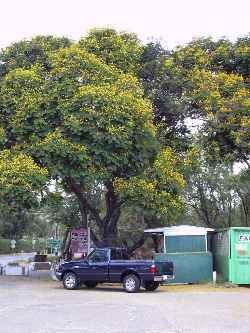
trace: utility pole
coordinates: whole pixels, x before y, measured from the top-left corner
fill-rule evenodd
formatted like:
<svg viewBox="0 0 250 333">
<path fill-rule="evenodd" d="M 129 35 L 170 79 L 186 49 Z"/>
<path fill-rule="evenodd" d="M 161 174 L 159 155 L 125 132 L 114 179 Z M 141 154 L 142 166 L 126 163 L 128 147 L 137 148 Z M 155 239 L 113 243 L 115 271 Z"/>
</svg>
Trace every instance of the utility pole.
<svg viewBox="0 0 250 333">
<path fill-rule="evenodd" d="M 90 234 L 90 225 L 89 218 L 89 214 L 87 214 L 87 231 L 88 241 L 88 245 L 87 254 L 91 253 L 90 252 L 90 243 L 91 239 Z"/>
</svg>

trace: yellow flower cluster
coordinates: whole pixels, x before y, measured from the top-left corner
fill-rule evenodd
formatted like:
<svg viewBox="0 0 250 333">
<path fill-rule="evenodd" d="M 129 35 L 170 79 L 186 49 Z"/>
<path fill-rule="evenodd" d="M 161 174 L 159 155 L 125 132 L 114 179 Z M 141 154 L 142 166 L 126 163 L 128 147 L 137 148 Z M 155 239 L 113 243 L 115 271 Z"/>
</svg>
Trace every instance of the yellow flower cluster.
<svg viewBox="0 0 250 333">
<path fill-rule="evenodd" d="M 14 155 L 13 156 L 9 150 L 3 150 L 0 154 L 0 186 L 2 189 L 11 188 L 17 186 L 26 188 L 27 190 L 31 190 L 35 187 L 37 182 L 40 185 L 45 182 L 48 173 L 46 169 L 38 166 L 33 160 L 30 156 L 25 155 L 21 153 Z"/>
</svg>

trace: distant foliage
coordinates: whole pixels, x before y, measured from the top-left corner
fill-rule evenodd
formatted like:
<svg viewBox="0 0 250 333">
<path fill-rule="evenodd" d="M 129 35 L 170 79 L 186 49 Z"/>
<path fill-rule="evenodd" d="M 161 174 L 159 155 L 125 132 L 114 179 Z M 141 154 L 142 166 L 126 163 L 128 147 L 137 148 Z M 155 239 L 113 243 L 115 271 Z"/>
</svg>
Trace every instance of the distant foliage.
<svg viewBox="0 0 250 333">
<path fill-rule="evenodd" d="M 201 117 L 204 123 L 202 139 L 211 146 L 210 153 L 215 154 L 214 157 L 230 158 L 233 161 L 238 161 L 247 162 L 249 157 L 250 143 L 250 118 L 249 114 L 250 100 L 249 80 L 250 76 L 250 37 L 239 38 L 235 44 L 227 40 L 220 40 L 215 42 L 211 39 L 199 39 L 192 42 L 184 47 L 180 47 L 167 59 L 166 64 L 168 70 L 174 72 L 177 79 L 182 81 L 182 96 L 186 105 L 189 107 L 189 113 L 194 119 Z"/>
</svg>

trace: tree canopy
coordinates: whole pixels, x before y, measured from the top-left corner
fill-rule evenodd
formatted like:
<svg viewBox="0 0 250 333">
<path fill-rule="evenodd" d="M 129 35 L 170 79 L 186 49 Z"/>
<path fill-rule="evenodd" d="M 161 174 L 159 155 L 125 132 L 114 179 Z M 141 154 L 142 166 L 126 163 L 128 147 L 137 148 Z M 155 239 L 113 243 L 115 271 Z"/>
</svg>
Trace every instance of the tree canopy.
<svg viewBox="0 0 250 333">
<path fill-rule="evenodd" d="M 92 239 L 100 244 L 110 245 L 117 241 L 119 223 L 124 223 L 124 216 L 138 212 L 147 226 L 157 226 L 158 223 L 175 220 L 178 213 L 188 206 L 184 199 L 190 198 L 200 213 L 201 205 L 207 204 L 212 215 L 222 203 L 231 199 L 218 190 L 218 183 L 227 191 L 232 184 L 217 181 L 221 177 L 225 180 L 234 162 L 243 162 L 249 167 L 250 130 L 249 115 L 250 100 L 249 87 L 250 40 L 248 35 L 234 42 L 224 39 L 214 41 L 210 38 L 199 39 L 173 50 L 165 50 L 160 43 L 151 42 L 144 46 L 135 35 L 110 29 L 93 29 L 78 42 L 51 36 L 40 36 L 11 45 L 0 53 L 0 201 L 31 205 L 48 180 L 56 180 L 70 199 L 74 195 L 78 202 L 82 225 L 92 224 Z M 249 215 L 245 208 L 248 201 L 248 187 L 242 186 L 242 176 L 234 180 L 234 191 L 237 196 L 236 207 L 240 199 L 247 219 Z M 188 125 L 190 121 L 201 122 L 200 132 L 194 134 Z M 195 169 L 191 168 L 195 161 L 207 165 Z M 219 172 L 223 163 L 229 165 L 224 173 Z M 198 201 L 198 196 L 203 193 L 212 195 Z M 69 216 L 62 208 L 61 216 Z M 218 201 L 212 198 L 215 190 Z M 207 171 L 210 175 L 204 180 Z"/>
<path fill-rule="evenodd" d="M 116 30 L 109 28 L 105 29 L 94 29 L 90 30 L 87 36 L 82 38 L 79 43 L 82 48 L 86 49 L 90 53 L 94 54 L 104 62 L 109 65 L 113 66 L 124 73 L 128 73 L 132 74 L 137 75 L 141 67 L 141 59 L 144 51 L 144 47 L 140 42 L 136 34 L 129 33 L 125 32 L 117 32 Z"/>
<path fill-rule="evenodd" d="M 29 66 L 20 64 L 2 74 L 0 93 L 2 133 L 5 138 L 3 146 L 32 157 L 42 170 L 47 170 L 49 178 L 60 181 L 65 190 L 76 195 L 79 202 L 83 225 L 87 226 L 87 219 L 91 219 L 98 226 L 101 239 L 107 243 L 115 240 L 117 232 L 117 226 L 123 205 L 129 200 L 150 210 L 159 210 L 158 214 L 168 214 L 174 207 L 177 211 L 180 205 L 179 191 L 183 189 L 184 181 L 172 151 L 164 148 L 157 142 L 156 129 L 153 123 L 152 104 L 144 96 L 144 92 L 137 78 L 129 73 L 122 72 L 120 68 L 105 63 L 99 58 L 85 49 L 82 43 L 48 52 L 46 48 L 46 66 L 39 59 Z M 93 204 L 93 197 L 98 191 L 106 204 L 102 212 L 100 207 Z M 145 194 L 149 185 L 152 201 L 149 208 Z M 125 189 L 132 184 L 134 189 L 129 195 Z M 151 178 L 147 185 L 146 174 Z M 168 199 L 168 209 L 164 208 Z"/>
</svg>

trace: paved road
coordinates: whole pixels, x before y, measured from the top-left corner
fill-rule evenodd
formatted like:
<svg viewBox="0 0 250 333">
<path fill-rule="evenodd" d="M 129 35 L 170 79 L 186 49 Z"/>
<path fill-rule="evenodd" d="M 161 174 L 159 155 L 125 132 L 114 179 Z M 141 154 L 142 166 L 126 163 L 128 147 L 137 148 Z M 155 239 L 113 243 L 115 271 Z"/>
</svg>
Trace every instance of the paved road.
<svg viewBox="0 0 250 333">
<path fill-rule="evenodd" d="M 0 255 L 0 265 L 5 265 L 10 262 L 13 262 L 17 260 L 26 260 L 30 258 L 34 257 L 35 253 L 21 253 L 23 254 L 6 255 Z"/>
<path fill-rule="evenodd" d="M 142 291 L 137 294 L 128 294 L 118 287 L 98 287 L 94 290 L 81 289 L 73 291 L 69 291 L 62 288 L 61 283 L 48 280 L 38 280 L 22 277 L 0 277 L 0 314 L 1 332 L 10 333 L 150 333 L 250 333 L 250 290 L 241 288 L 212 290 L 203 289 L 184 291 L 176 291 L 176 287 L 169 286 L 153 293 Z"/>
</svg>

